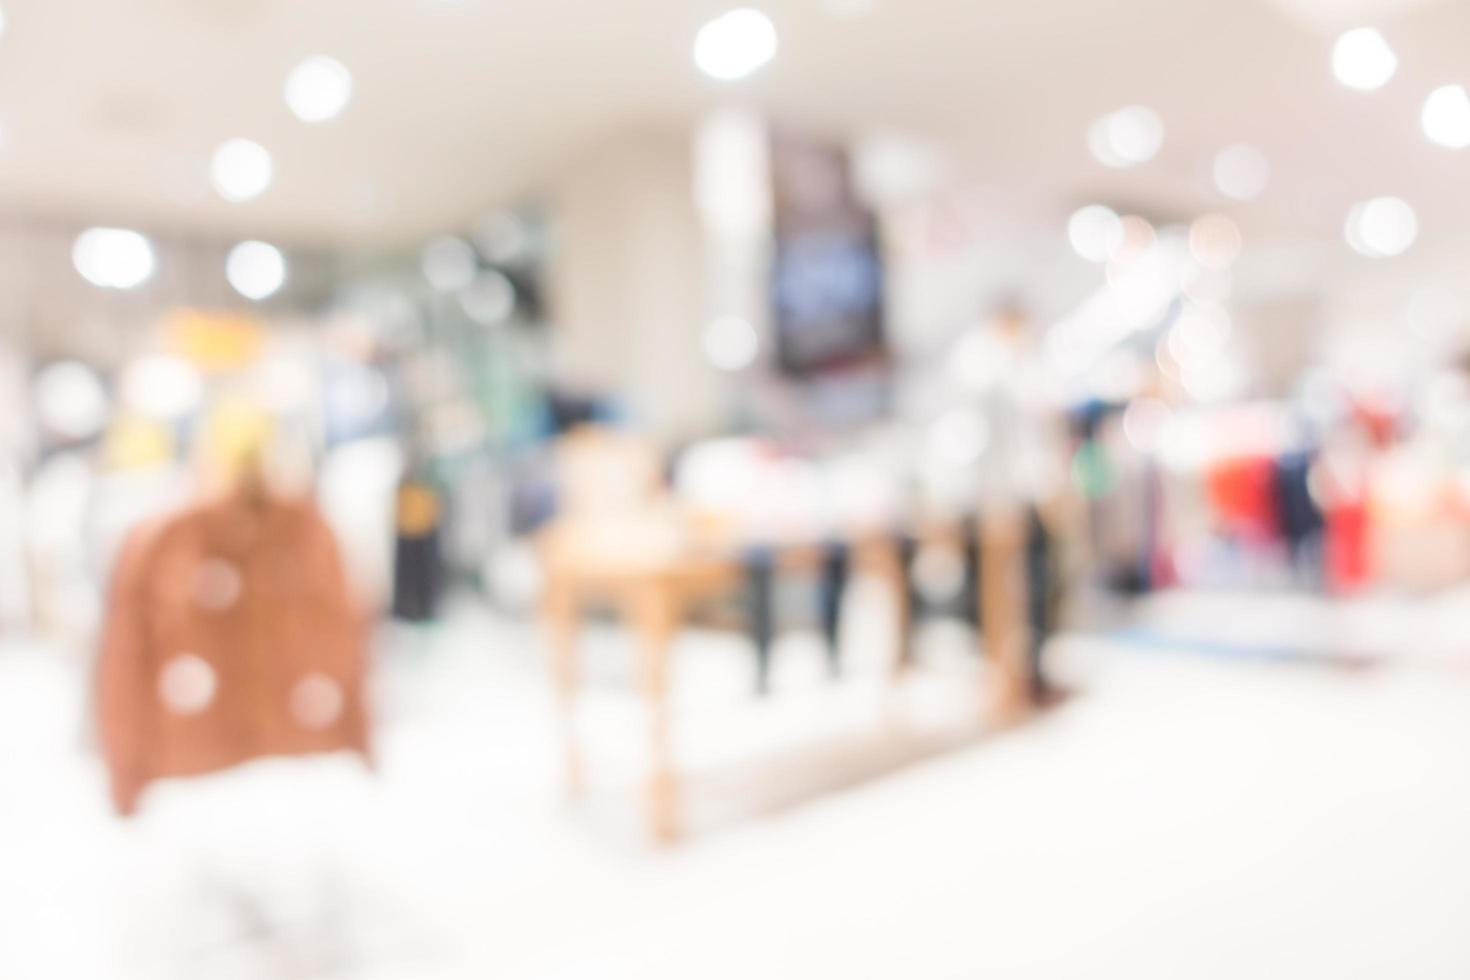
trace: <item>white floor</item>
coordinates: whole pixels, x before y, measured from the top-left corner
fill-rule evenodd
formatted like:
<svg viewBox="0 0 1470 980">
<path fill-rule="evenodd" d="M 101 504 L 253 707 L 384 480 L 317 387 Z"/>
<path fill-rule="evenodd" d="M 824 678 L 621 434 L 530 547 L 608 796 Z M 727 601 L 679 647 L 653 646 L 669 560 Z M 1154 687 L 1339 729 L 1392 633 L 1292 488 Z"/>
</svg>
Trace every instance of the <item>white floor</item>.
<svg viewBox="0 0 1470 980">
<path fill-rule="evenodd" d="M 925 667 L 897 693 L 884 684 L 881 635 L 859 629 L 848 678 L 828 685 L 813 638 L 792 635 L 777 652 L 777 694 L 764 703 L 750 699 L 751 655 L 735 637 L 687 634 L 678 652 L 676 728 L 692 835 L 674 850 L 647 845 L 636 817 L 644 728 L 619 635 L 593 630 L 582 732 L 592 749 L 593 786 L 578 804 L 562 796 L 552 712 L 531 630 L 463 608 L 444 629 L 388 637 L 380 676 L 380 764 L 371 778 L 345 760 L 266 764 L 153 792 L 140 819 L 120 823 L 106 812 L 101 772 L 85 741 L 85 674 L 77 652 L 16 643 L 0 652 L 0 978 L 22 978 L 646 978 L 773 977 L 1466 978 L 1470 968 L 1470 641 L 1459 654 L 1450 615 L 1395 617 L 1383 608 L 1334 638 L 1368 637 L 1389 654 L 1368 668 L 1175 651 L 1165 644 L 1070 638 L 1057 657 L 1077 693 L 1030 728 L 988 735 L 974 725 L 978 684 L 962 635 L 941 629 L 925 637 Z M 1159 635 L 1210 634 L 1308 633 L 1325 613 L 1241 599 L 1163 608 Z"/>
</svg>

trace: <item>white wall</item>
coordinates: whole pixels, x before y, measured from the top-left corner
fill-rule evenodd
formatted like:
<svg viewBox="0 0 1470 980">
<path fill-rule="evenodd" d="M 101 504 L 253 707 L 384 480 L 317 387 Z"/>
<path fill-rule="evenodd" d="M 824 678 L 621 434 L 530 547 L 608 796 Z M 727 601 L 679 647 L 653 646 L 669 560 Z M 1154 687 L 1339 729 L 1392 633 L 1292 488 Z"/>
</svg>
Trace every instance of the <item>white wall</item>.
<svg viewBox="0 0 1470 980">
<path fill-rule="evenodd" d="M 629 131 L 597 144 L 555 176 L 548 190 L 556 243 L 550 278 L 553 332 L 553 359 L 557 376 L 572 385 L 621 395 L 639 424 L 668 438 L 704 432 L 717 419 L 719 383 L 702 355 L 705 273 L 702 232 L 694 204 L 692 147 L 688 131 Z"/>
</svg>

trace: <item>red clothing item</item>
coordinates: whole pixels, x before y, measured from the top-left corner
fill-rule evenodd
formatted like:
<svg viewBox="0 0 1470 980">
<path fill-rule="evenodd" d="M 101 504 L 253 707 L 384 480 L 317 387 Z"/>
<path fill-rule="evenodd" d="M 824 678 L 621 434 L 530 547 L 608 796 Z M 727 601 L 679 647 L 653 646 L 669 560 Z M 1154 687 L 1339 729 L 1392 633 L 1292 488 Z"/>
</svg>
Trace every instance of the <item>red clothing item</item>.
<svg viewBox="0 0 1470 980">
<path fill-rule="evenodd" d="M 309 503 L 235 498 L 194 508 L 136 533 L 125 547 L 114 574 L 97 675 L 99 730 L 118 812 L 133 813 L 142 790 L 154 779 L 208 773 L 264 755 L 293 755 L 349 749 L 367 754 L 367 719 L 363 703 L 365 620 L 352 602 L 334 538 L 316 509 Z"/>
<path fill-rule="evenodd" d="M 1325 516 L 1325 570 L 1328 583 L 1333 591 L 1343 593 L 1358 590 L 1370 582 L 1372 571 L 1369 555 L 1369 512 L 1365 502 L 1357 500 L 1340 502 L 1327 509 Z"/>
<path fill-rule="evenodd" d="M 1280 537 L 1280 523 L 1275 480 L 1275 461 L 1269 456 L 1243 456 L 1223 460 L 1211 467 L 1206 474 L 1207 493 L 1213 509 L 1228 532 L 1253 542 L 1269 541 Z"/>
</svg>

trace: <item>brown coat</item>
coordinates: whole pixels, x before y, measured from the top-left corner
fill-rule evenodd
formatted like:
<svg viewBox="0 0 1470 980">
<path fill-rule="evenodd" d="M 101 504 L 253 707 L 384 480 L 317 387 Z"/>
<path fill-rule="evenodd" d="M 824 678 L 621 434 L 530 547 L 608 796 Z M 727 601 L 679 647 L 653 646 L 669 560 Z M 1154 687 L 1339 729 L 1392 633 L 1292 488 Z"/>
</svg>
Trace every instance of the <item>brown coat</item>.
<svg viewBox="0 0 1470 980">
<path fill-rule="evenodd" d="M 293 755 L 349 749 L 367 754 L 367 722 L 363 703 L 365 620 L 352 603 L 335 541 L 319 513 L 308 503 L 236 497 L 195 507 L 136 532 L 123 551 L 114 574 L 98 670 L 99 730 L 118 812 L 131 814 L 145 785 L 158 778 L 208 773 L 264 755 Z"/>
</svg>

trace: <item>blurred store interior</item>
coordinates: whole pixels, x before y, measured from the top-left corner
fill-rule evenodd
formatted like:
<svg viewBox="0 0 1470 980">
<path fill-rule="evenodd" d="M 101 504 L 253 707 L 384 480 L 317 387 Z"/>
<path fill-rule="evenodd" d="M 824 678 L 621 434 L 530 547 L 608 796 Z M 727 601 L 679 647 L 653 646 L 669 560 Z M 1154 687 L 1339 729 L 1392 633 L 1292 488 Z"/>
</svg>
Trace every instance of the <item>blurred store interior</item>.
<svg viewBox="0 0 1470 980">
<path fill-rule="evenodd" d="M 0 0 L 0 977 L 104 980 L 769 977 L 1464 978 L 1470 972 L 1470 192 L 1470 3 L 1465 0 L 314 0 Z"/>
</svg>

